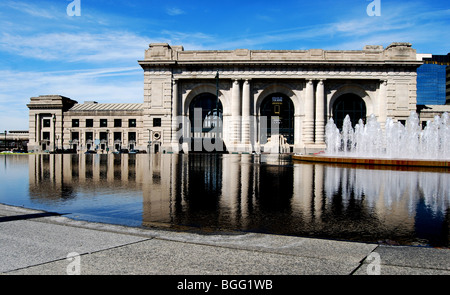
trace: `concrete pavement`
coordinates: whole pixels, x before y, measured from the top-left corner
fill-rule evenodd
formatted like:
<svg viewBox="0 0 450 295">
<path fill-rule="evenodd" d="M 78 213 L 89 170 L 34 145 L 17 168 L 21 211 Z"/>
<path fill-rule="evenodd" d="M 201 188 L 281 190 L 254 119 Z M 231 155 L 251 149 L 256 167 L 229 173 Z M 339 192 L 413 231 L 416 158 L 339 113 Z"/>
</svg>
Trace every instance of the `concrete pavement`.
<svg viewBox="0 0 450 295">
<path fill-rule="evenodd" d="M 8 275 L 65 275 L 69 273 L 79 273 L 83 275 L 127 275 L 131 274 L 148 275 L 326 275 L 362 275 L 371 274 L 392 275 L 426 274 L 450 275 L 450 250 L 420 247 L 387 246 L 383 245 L 283 236 L 252 233 L 238 233 L 219 235 L 210 235 L 155 229 L 132 228 L 113 225 L 75 221 L 60 215 L 4 205 L 0 205 L 0 273 Z M 80 255 L 68 258 L 71 252 Z"/>
</svg>

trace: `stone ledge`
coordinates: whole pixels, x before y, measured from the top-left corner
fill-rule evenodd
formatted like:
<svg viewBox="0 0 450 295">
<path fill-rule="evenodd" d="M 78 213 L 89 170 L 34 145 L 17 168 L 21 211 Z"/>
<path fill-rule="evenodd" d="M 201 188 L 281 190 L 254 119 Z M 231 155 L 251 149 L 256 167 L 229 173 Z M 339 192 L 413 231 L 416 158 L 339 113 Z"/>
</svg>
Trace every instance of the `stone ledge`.
<svg viewBox="0 0 450 295">
<path fill-rule="evenodd" d="M 349 157 L 336 157 L 332 156 L 310 155 L 292 155 L 293 160 L 312 162 L 328 163 L 349 164 L 373 165 L 396 166 L 403 166 L 426 167 L 433 167 L 450 168 L 450 161 L 445 160 L 441 161 L 437 160 L 424 160 L 402 159 L 371 158 Z"/>
</svg>

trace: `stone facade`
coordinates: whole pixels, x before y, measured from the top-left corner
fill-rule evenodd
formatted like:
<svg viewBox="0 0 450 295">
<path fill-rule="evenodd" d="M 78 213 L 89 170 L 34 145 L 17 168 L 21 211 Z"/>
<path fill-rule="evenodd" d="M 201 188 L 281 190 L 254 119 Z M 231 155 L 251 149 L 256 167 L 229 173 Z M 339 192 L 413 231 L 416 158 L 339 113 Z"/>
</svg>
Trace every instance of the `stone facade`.
<svg viewBox="0 0 450 295">
<path fill-rule="evenodd" d="M 127 133 L 136 132 L 135 147 L 150 152 L 187 152 L 205 150 L 208 144 L 218 147 L 219 140 L 212 140 L 218 134 L 228 152 L 258 152 L 262 151 L 297 152 L 324 150 L 325 144 L 324 137 L 327 120 L 346 113 L 348 108 L 361 108 L 356 111 L 366 115 L 375 114 L 382 125 L 388 116 L 398 120 L 406 120 L 411 111 L 416 111 L 416 68 L 422 64 L 410 43 L 393 43 L 386 48 L 368 45 L 361 50 L 350 51 L 314 49 L 306 50 L 254 50 L 240 49 L 229 51 L 185 51 L 182 46 L 171 46 L 165 43 L 150 44 L 144 60 L 138 61 L 144 71 L 144 100 L 137 109 L 120 110 L 129 104 L 118 105 L 107 111 L 99 104 L 99 110 L 86 116 L 82 109 L 86 109 L 85 104 L 78 106 L 70 99 L 58 96 L 32 98 L 30 104 L 30 146 L 34 146 L 36 150 L 42 150 L 43 136 L 42 119 L 56 115 L 55 127 L 51 121 L 46 136 L 63 138 L 62 146 L 69 148 L 73 132 L 80 132 L 78 150 L 87 150 L 86 143 L 81 136 L 88 131 L 83 123 L 87 117 L 94 119 L 94 127 L 101 118 L 126 121 L 134 118 L 138 121 L 135 128 L 121 127 L 114 131 L 112 126 L 95 126 L 93 142 L 99 142 L 101 132 L 123 132 L 121 139 L 127 146 Z M 201 105 L 210 107 L 197 122 L 193 113 Z M 79 119 L 81 125 L 75 128 L 71 125 L 74 118 Z M 112 135 L 108 139 L 108 146 L 114 147 Z M 194 141 L 201 137 L 203 141 L 198 147 Z"/>
<path fill-rule="evenodd" d="M 62 139 L 64 132 L 63 119 L 65 113 L 77 103 L 77 102 L 66 97 L 55 95 L 46 95 L 48 96 L 33 97 L 30 99 L 30 103 L 27 105 L 29 109 L 29 142 L 28 147 L 29 151 L 47 151 L 57 149 L 57 137 Z"/>
<path fill-rule="evenodd" d="M 102 153 L 110 151 L 125 149 L 146 148 L 143 144 L 139 145 L 142 140 L 143 125 L 142 120 L 142 104 L 99 104 L 95 102 L 87 102 L 83 104 L 78 104 L 74 101 L 62 96 L 52 95 L 46 96 L 33 97 L 28 105 L 30 109 L 30 141 L 28 149 L 37 152 L 53 151 L 63 149 L 83 152 L 96 150 Z"/>
</svg>

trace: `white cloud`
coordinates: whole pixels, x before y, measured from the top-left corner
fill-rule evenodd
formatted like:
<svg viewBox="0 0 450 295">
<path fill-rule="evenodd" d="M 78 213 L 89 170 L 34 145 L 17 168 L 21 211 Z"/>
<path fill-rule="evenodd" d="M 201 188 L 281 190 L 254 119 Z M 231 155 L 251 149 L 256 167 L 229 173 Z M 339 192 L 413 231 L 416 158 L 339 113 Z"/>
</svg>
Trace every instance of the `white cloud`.
<svg viewBox="0 0 450 295">
<path fill-rule="evenodd" d="M 144 51 L 150 40 L 132 33 L 122 32 L 107 32 L 100 34 L 82 32 L 80 33 L 46 33 L 32 36 L 16 35 L 6 33 L 0 34 L 0 49 L 4 51 L 30 58 L 48 61 L 90 62 L 98 62 L 115 61 L 115 63 L 134 60 L 144 56 Z"/>
<path fill-rule="evenodd" d="M 45 94 L 59 94 L 68 96 L 74 99 L 92 99 L 115 100 L 120 99 L 127 100 L 131 99 L 141 101 L 143 74 L 142 70 L 138 67 L 129 67 L 127 68 L 106 68 L 87 70 L 46 72 L 29 72 L 7 71 L 0 71 L 0 86 L 3 90 L 1 100 L 4 103 L 9 103 L 16 102 L 19 98 L 13 96 L 17 93 L 23 95 L 21 103 L 27 102 L 30 97 Z"/>
<path fill-rule="evenodd" d="M 2 89 L 0 96 L 0 111 L 2 115 L 0 122 L 0 129 L 6 130 L 21 129 L 28 129 L 28 109 L 26 105 L 31 97 L 42 95 L 55 94 L 69 97 L 81 103 L 85 101 L 92 100 L 111 103 L 112 102 L 124 103 L 128 102 L 139 103 L 143 101 L 143 71 L 138 67 L 103 68 L 87 70 L 70 71 L 36 72 L 31 71 L 27 72 L 21 71 L 0 70 L 0 89 Z"/>
<path fill-rule="evenodd" d="M 35 4 L 40 2 L 33 3 L 17 1 L 7 1 L 3 0 L 0 6 L 6 7 L 15 10 L 29 15 L 35 17 L 50 19 L 56 18 L 56 15 L 60 14 L 58 10 L 57 10 L 52 6 L 45 5 L 45 9 L 42 5 Z"/>
<path fill-rule="evenodd" d="M 365 12 L 344 14 L 336 20 L 319 24 L 315 23 L 277 30 L 269 30 L 251 34 L 239 34 L 225 38 L 220 38 L 205 40 L 206 47 L 225 49 L 245 48 L 254 49 L 262 48 L 273 49 L 277 44 L 293 46 L 299 45 L 296 49 L 308 49 L 316 43 L 323 49 L 361 49 L 365 45 L 382 45 L 386 46 L 393 42 L 411 42 L 413 46 L 424 48 L 448 48 L 450 44 L 450 32 L 447 27 L 450 9 L 434 10 L 429 7 L 425 7 L 420 3 L 414 3 L 408 2 L 408 4 L 397 3 L 389 5 L 384 2 L 381 17 L 369 17 Z"/>
<path fill-rule="evenodd" d="M 179 8 L 175 7 L 171 7 L 166 9 L 166 13 L 171 16 L 173 16 L 185 14 L 185 11 L 184 11 Z"/>
</svg>

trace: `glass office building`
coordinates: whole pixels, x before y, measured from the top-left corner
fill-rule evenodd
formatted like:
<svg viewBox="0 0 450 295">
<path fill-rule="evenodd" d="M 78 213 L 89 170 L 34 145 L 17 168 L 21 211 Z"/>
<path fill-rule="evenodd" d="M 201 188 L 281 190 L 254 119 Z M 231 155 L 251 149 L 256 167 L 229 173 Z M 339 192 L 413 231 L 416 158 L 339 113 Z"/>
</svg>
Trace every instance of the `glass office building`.
<svg viewBox="0 0 450 295">
<path fill-rule="evenodd" d="M 447 88 L 446 90 L 448 77 L 447 73 L 447 69 L 450 64 L 450 54 L 446 55 L 433 55 L 432 58 L 428 58 L 424 59 L 424 64 L 417 69 L 417 105 L 442 105 L 446 104 Z"/>
</svg>

